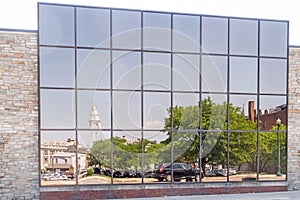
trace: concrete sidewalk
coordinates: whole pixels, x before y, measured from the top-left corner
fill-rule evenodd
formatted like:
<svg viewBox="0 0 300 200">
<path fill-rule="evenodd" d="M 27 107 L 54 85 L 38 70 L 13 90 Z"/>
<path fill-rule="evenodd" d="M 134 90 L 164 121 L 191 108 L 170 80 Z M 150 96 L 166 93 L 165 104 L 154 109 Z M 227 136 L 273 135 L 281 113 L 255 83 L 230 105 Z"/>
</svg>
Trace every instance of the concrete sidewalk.
<svg viewBox="0 0 300 200">
<path fill-rule="evenodd" d="M 264 193 L 257 193 L 237 194 L 232 194 L 212 195 L 206 195 L 186 196 L 170 196 L 166 197 L 146 198 L 136 198 L 126 199 L 129 200 L 180 200 L 300 200 L 300 191 L 290 191 L 286 192 L 282 192 Z"/>
</svg>

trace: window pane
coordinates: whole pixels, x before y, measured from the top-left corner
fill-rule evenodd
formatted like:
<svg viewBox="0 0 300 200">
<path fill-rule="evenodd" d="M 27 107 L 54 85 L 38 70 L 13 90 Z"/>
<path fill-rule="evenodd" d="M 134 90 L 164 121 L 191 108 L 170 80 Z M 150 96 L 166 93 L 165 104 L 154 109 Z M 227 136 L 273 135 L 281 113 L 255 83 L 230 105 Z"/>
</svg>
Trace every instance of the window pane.
<svg viewBox="0 0 300 200">
<path fill-rule="evenodd" d="M 260 54 L 261 56 L 286 57 L 287 55 L 287 48 L 288 44 L 287 40 L 288 36 L 288 23 L 284 22 L 261 21 L 260 30 Z"/>
<path fill-rule="evenodd" d="M 78 127 L 88 129 L 86 128 L 93 129 L 107 129 L 111 127 L 110 123 L 111 119 L 110 115 L 110 92 L 102 91 L 87 91 L 83 90 L 85 91 L 78 91 L 77 95 L 78 107 Z"/>
<path fill-rule="evenodd" d="M 142 147 L 141 132 L 139 131 L 135 132 L 131 131 L 113 131 L 113 137 L 112 141 L 114 145 L 113 150 L 113 168 L 116 169 L 113 175 L 113 184 L 123 184 L 124 178 L 127 178 L 126 183 L 136 184 L 142 182 L 141 175 L 140 173 L 142 169 Z"/>
<path fill-rule="evenodd" d="M 260 92 L 262 93 L 277 94 L 286 94 L 287 88 L 287 62 L 286 60 L 278 59 L 261 59 L 260 62 Z"/>
<path fill-rule="evenodd" d="M 96 47 L 100 47 L 109 48 L 110 44 L 110 25 L 109 27 L 110 19 L 110 14 L 109 10 L 99 9 L 98 9 L 77 8 L 77 43 L 78 46 Z"/>
<path fill-rule="evenodd" d="M 202 107 L 201 105 L 202 111 L 202 129 L 207 130 L 226 130 L 227 128 L 227 99 L 226 95 L 220 94 L 204 94 L 206 95 L 202 95 Z"/>
<path fill-rule="evenodd" d="M 54 185 L 76 185 L 76 137 L 74 131 L 41 131 L 40 136 L 41 136 L 40 153 L 41 159 L 40 164 L 42 173 L 41 176 L 41 186 Z M 78 144 L 79 150 L 78 156 L 81 157 L 81 166 L 77 169 L 85 169 L 89 166 L 86 166 L 86 157 L 87 149 Z M 61 174 L 58 176 L 55 177 L 55 174 Z"/>
<path fill-rule="evenodd" d="M 257 130 L 256 125 L 257 119 L 256 115 L 257 105 L 257 96 L 255 95 L 230 95 L 230 129 L 233 130 Z"/>
<path fill-rule="evenodd" d="M 227 90 L 227 57 L 223 56 L 203 56 L 202 59 L 202 90 L 206 92 L 226 92 Z"/>
<path fill-rule="evenodd" d="M 145 12 L 143 16 L 144 16 L 143 27 L 143 35 L 144 33 L 143 41 L 144 41 L 143 45 L 144 49 L 152 50 L 165 51 L 170 51 L 171 47 L 171 15 L 167 14 L 151 13 Z"/>
<path fill-rule="evenodd" d="M 200 50 L 200 20 L 199 16 L 178 15 L 174 15 L 173 18 L 173 51 L 184 52 L 199 52 Z"/>
<path fill-rule="evenodd" d="M 40 96 L 41 108 L 41 128 L 45 129 L 48 128 L 57 128 L 55 129 L 64 128 L 75 128 L 75 116 L 74 94 L 75 96 L 74 91 L 68 90 L 41 90 Z"/>
<path fill-rule="evenodd" d="M 113 43 L 113 47 L 116 48 L 139 49 L 141 48 L 141 13 L 139 12 L 127 11 L 121 11 L 113 10 L 112 15 L 112 27 Z"/>
<path fill-rule="evenodd" d="M 163 128 L 168 126 L 165 122 L 165 118 L 169 117 L 168 109 L 171 107 L 171 98 L 170 93 L 149 92 L 144 92 L 144 118 L 143 116 L 144 122 L 144 127 L 145 129 L 149 129 L 162 130 Z"/>
<path fill-rule="evenodd" d="M 174 54 L 173 57 L 173 90 L 178 91 L 199 91 L 199 79 L 200 75 L 199 64 L 199 56 L 180 54 Z"/>
<path fill-rule="evenodd" d="M 230 19 L 230 52 L 231 54 L 242 55 L 257 55 L 258 53 L 258 21 L 254 20 Z"/>
<path fill-rule="evenodd" d="M 258 91 L 257 88 L 258 77 L 257 75 L 258 71 L 257 60 L 256 58 L 249 58 L 235 57 L 231 57 L 230 60 L 230 92 L 247 93 L 255 93 Z"/>
<path fill-rule="evenodd" d="M 110 87 L 110 53 L 109 51 L 99 50 L 90 50 L 78 49 L 77 52 L 77 87 L 80 88 L 104 88 L 109 89 Z"/>
<path fill-rule="evenodd" d="M 171 59 L 170 54 L 162 53 L 144 53 L 144 83 L 144 89 L 147 90 L 170 90 L 171 88 Z"/>
<path fill-rule="evenodd" d="M 74 7 L 61 6 L 43 5 L 39 5 L 39 40 L 40 44 L 55 45 L 67 45 L 74 46 Z"/>
<path fill-rule="evenodd" d="M 199 118 L 200 120 L 199 114 L 200 114 L 198 101 L 199 103 L 199 94 L 195 94 L 177 93 L 173 93 L 173 104 L 174 104 L 172 112 L 173 112 L 173 128 L 181 130 L 198 129 L 199 129 L 199 123 L 200 125 Z"/>
<path fill-rule="evenodd" d="M 85 176 L 83 177 L 79 176 L 79 184 L 91 185 L 92 184 L 111 184 L 111 178 L 108 172 L 110 168 L 111 152 L 111 142 L 110 137 L 111 133 L 107 131 L 99 131 L 94 130 L 90 131 L 79 131 L 78 134 L 79 147 L 85 147 L 90 151 L 87 155 L 89 159 L 89 169 L 93 169 L 93 175 L 91 179 L 90 176 Z M 92 141 L 92 136 L 94 133 L 98 133 L 98 137 L 96 141 Z M 82 159 L 79 160 L 82 162 Z"/>
<path fill-rule="evenodd" d="M 113 95 L 113 128 L 116 129 L 141 129 L 141 94 L 138 92 L 114 92 Z"/>
<path fill-rule="evenodd" d="M 230 162 L 229 169 L 229 180 L 234 182 L 239 181 L 256 180 L 257 174 L 257 167 L 256 163 L 257 153 L 257 132 L 230 132 L 229 164 Z"/>
<path fill-rule="evenodd" d="M 259 159 L 260 169 L 259 180 L 262 181 L 286 180 L 287 167 L 286 165 L 287 153 L 286 134 L 287 133 L 278 131 L 276 132 L 261 132 L 260 135 L 260 157 L 259 155 L 260 161 Z"/>
<path fill-rule="evenodd" d="M 260 121 L 260 129 L 263 130 L 270 130 L 276 126 L 276 120 L 279 118 L 281 120 L 281 124 L 286 126 L 287 124 L 287 102 L 286 97 L 282 96 L 269 96 L 265 95 L 267 96 L 260 96 L 260 107 L 258 113 Z"/>
<path fill-rule="evenodd" d="M 228 42 L 228 20 L 225 18 L 204 17 L 203 17 L 202 20 L 202 46 L 204 51 L 208 53 L 216 53 L 227 54 Z"/>
<path fill-rule="evenodd" d="M 71 88 L 75 86 L 75 76 L 74 78 L 75 70 L 75 63 L 74 59 L 75 57 L 73 49 L 57 48 L 48 48 L 40 47 L 40 86 L 43 87 L 71 87 Z"/>
<path fill-rule="evenodd" d="M 227 133 L 220 130 L 214 130 L 216 131 L 204 132 L 202 134 L 202 154 L 201 152 L 202 158 L 201 156 L 203 166 L 205 166 L 205 172 L 206 176 L 202 179 L 202 182 L 226 182 L 227 180 L 227 174 L 223 172 L 226 168 L 227 164 Z"/>
<path fill-rule="evenodd" d="M 141 87 L 141 54 L 137 52 L 115 51 L 113 53 L 113 86 L 114 88 L 123 89 L 140 89 Z"/>
</svg>

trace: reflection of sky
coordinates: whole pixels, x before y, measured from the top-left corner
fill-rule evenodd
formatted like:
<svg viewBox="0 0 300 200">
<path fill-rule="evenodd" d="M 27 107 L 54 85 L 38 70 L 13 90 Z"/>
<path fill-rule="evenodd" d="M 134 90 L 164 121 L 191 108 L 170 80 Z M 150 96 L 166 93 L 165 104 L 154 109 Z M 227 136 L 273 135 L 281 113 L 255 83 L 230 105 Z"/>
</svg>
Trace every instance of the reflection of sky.
<svg viewBox="0 0 300 200">
<path fill-rule="evenodd" d="M 286 97 L 262 96 L 266 94 L 286 94 L 287 59 L 276 58 L 286 56 L 287 48 L 287 23 L 261 21 L 260 30 L 258 21 L 254 20 L 220 18 L 203 16 L 200 23 L 200 16 L 174 14 L 171 22 L 171 15 L 143 12 L 143 32 L 139 29 L 141 25 L 141 12 L 113 11 L 111 20 L 108 10 L 99 9 L 78 8 L 76 14 L 77 42 L 79 49 L 46 47 L 40 47 L 40 80 L 41 87 L 68 87 L 70 90 L 41 90 L 41 128 L 75 128 L 75 110 L 78 114 L 78 128 L 89 128 L 89 121 L 92 105 L 96 105 L 100 117 L 102 128 L 111 129 L 111 111 L 113 115 L 113 129 L 142 129 L 142 120 L 146 130 L 159 130 L 163 128 L 165 118 L 169 116 L 167 110 L 171 105 L 171 94 L 169 90 L 173 89 L 174 105 L 188 106 L 197 104 L 199 96 L 200 77 L 203 91 L 211 94 L 202 95 L 202 100 L 209 96 L 213 101 L 220 104 L 227 100 L 226 96 L 229 82 L 229 91 L 242 94 L 232 94 L 229 99 L 236 106 L 242 107 L 248 113 L 248 102 L 253 99 L 257 107 L 258 76 L 261 95 L 260 99 L 260 108 L 269 109 L 285 103 Z M 40 25 L 40 45 L 68 45 L 74 48 L 73 18 L 75 9 L 70 7 L 59 8 L 55 6 L 41 6 Z M 148 52 L 130 52 L 129 50 L 141 49 L 141 33 L 143 33 L 143 49 L 171 50 L 171 25 L 173 29 L 173 49 L 177 54 Z M 110 50 L 82 49 L 86 47 L 109 47 L 110 20 L 112 21 L 113 47 L 126 48 L 127 51 L 113 50 L 111 56 Z M 145 137 L 161 140 L 165 135 L 158 131 L 145 131 Z M 91 143 L 89 131 L 80 131 L 79 139 L 86 143 Z M 204 53 L 214 53 L 219 55 L 210 55 L 198 56 L 200 40 L 203 45 Z M 266 58 L 242 57 L 243 53 L 247 56 L 257 56 L 258 52 L 265 56 L 271 56 L 275 58 Z M 70 89 L 76 86 L 80 89 L 77 93 L 77 100 L 75 100 L 75 92 Z M 75 84 L 75 60 L 77 64 L 77 83 Z M 113 88 L 112 100 L 110 91 L 99 91 L 99 89 L 110 90 L 111 84 Z M 262 32 L 259 40 L 260 49 L 258 49 L 258 29 Z M 229 51 L 228 50 L 228 24 L 230 29 Z M 69 133 L 62 133 L 61 137 L 65 138 Z M 52 138 L 48 132 L 44 137 Z M 144 92 L 132 90 L 141 90 L 142 83 Z M 193 55 L 183 54 L 191 51 Z M 114 60 L 111 66 L 110 57 Z M 228 52 L 235 55 L 227 56 Z"/>
</svg>

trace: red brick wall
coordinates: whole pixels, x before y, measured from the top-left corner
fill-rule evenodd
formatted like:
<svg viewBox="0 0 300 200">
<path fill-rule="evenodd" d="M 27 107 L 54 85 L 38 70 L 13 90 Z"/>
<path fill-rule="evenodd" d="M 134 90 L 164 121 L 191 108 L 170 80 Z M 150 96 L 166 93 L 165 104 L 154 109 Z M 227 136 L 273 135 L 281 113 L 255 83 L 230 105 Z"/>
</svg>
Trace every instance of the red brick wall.
<svg viewBox="0 0 300 200">
<path fill-rule="evenodd" d="M 257 186 L 255 187 L 222 187 L 200 188 L 175 188 L 153 189 L 139 189 L 115 190 L 79 191 L 69 191 L 41 192 L 40 196 L 42 200 L 67 200 L 71 199 L 90 200 L 102 199 L 123 198 L 143 198 L 150 197 L 173 196 L 180 196 L 197 195 L 220 194 L 235 194 L 242 193 L 265 192 L 273 192 L 286 191 L 288 186 Z"/>
</svg>

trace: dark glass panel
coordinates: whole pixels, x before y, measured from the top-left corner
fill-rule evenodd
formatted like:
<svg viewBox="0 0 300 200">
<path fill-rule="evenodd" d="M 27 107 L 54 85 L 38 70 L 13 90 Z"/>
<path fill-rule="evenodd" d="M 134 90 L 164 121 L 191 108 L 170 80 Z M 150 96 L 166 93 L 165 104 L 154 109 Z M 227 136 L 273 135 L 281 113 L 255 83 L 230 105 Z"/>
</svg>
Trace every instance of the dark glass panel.
<svg viewBox="0 0 300 200">
<path fill-rule="evenodd" d="M 286 22 L 265 21 L 261 21 L 260 26 L 260 55 L 262 56 L 281 57 L 285 57 L 287 56 L 287 52 L 288 42 L 287 43 L 288 35 L 288 23 Z"/>
<path fill-rule="evenodd" d="M 259 181 L 263 181 L 286 180 L 287 166 L 286 167 L 287 152 L 286 133 L 278 131 L 277 132 L 262 132 L 260 133 L 259 164 Z M 279 130 L 283 130 L 282 126 Z M 276 127 L 274 127 L 274 128 L 276 131 Z"/>
<path fill-rule="evenodd" d="M 78 91 L 77 96 L 78 108 L 77 106 L 78 114 L 78 126 L 79 128 L 92 129 L 106 129 L 110 128 L 111 124 L 110 109 L 111 105 L 110 104 L 110 92 L 102 91 L 90 91 L 85 90 L 81 91 Z"/>
<path fill-rule="evenodd" d="M 214 53 L 227 54 L 228 44 L 228 20 L 227 18 L 207 17 L 203 17 L 202 20 L 202 47 L 204 52 L 210 53 Z"/>
<path fill-rule="evenodd" d="M 41 127 L 42 129 L 51 128 L 59 129 L 66 128 L 75 128 L 75 116 L 74 91 L 70 90 L 40 90 L 41 116 Z"/>
<path fill-rule="evenodd" d="M 195 129 L 193 130 L 199 129 L 199 123 L 200 125 L 199 118 L 200 120 L 199 113 L 200 113 L 199 108 L 199 103 L 198 105 L 199 99 L 199 94 L 177 93 L 173 93 L 173 111 L 172 109 L 173 115 L 173 127 L 176 129 L 182 130 L 186 130 Z"/>
<path fill-rule="evenodd" d="M 143 15 L 144 19 L 143 24 L 143 48 L 148 50 L 169 51 L 171 50 L 171 15 L 169 14 L 151 13 L 145 12 Z"/>
<path fill-rule="evenodd" d="M 255 130 L 257 129 L 256 124 L 257 119 L 256 115 L 257 105 L 257 96 L 255 95 L 230 95 L 230 129 L 233 130 Z"/>
<path fill-rule="evenodd" d="M 114 131 L 112 140 L 113 144 L 113 169 L 115 169 L 113 176 L 113 184 L 124 184 L 124 178 L 126 178 L 126 184 L 130 183 L 131 184 L 137 184 L 142 182 L 142 178 L 140 173 L 142 169 L 142 146 L 141 131 Z"/>
<path fill-rule="evenodd" d="M 226 92 L 227 90 L 227 57 L 223 56 L 203 56 L 202 59 L 202 90 L 205 92 Z"/>
<path fill-rule="evenodd" d="M 173 51 L 184 52 L 199 52 L 200 50 L 200 20 L 199 16 L 178 15 L 174 15 L 173 18 Z"/>
<path fill-rule="evenodd" d="M 113 53 L 113 87 L 119 89 L 140 89 L 141 87 L 141 54 L 137 52 L 115 51 Z"/>
<path fill-rule="evenodd" d="M 162 130 L 165 126 L 165 129 L 170 129 L 170 125 L 165 123 L 166 118 L 170 117 L 169 114 L 168 110 L 171 106 L 171 98 L 170 93 L 150 92 L 144 92 L 144 105 L 143 103 L 144 109 L 144 118 L 143 116 L 144 122 L 144 128 L 147 129 L 151 129 Z"/>
<path fill-rule="evenodd" d="M 75 85 L 75 60 L 74 62 L 75 55 L 73 49 L 59 48 L 54 48 L 40 47 L 40 87 L 69 87 L 73 88 Z"/>
<path fill-rule="evenodd" d="M 257 55 L 258 53 L 258 21 L 256 20 L 250 20 L 234 19 L 230 19 L 230 54 L 241 55 Z"/>
<path fill-rule="evenodd" d="M 173 57 L 173 90 L 176 91 L 199 91 L 199 79 L 200 75 L 199 64 L 199 56 L 182 54 L 174 54 Z"/>
<path fill-rule="evenodd" d="M 262 93 L 277 94 L 286 94 L 287 90 L 287 60 L 281 59 L 260 59 L 260 92 Z"/>
<path fill-rule="evenodd" d="M 226 174 L 228 171 L 229 179 L 231 182 L 242 181 L 256 180 L 257 175 L 256 171 L 257 171 L 257 132 L 230 132 L 229 155 L 229 170 L 226 170 Z"/>
<path fill-rule="evenodd" d="M 227 128 L 227 99 L 226 95 L 220 94 L 204 94 L 206 95 L 202 95 L 202 103 L 201 107 L 202 111 L 202 129 L 207 130 L 226 130 Z"/>
<path fill-rule="evenodd" d="M 233 57 L 231 57 L 230 60 L 230 88 L 230 92 L 245 93 L 257 93 L 258 89 L 257 86 L 258 80 L 258 70 L 257 59 L 255 58 L 234 57 Z"/>
<path fill-rule="evenodd" d="M 170 54 L 164 53 L 144 53 L 144 69 L 143 73 L 144 81 L 143 85 L 145 90 L 170 90 L 171 88 L 171 58 Z"/>
<path fill-rule="evenodd" d="M 112 24 L 113 48 L 138 49 L 142 48 L 141 47 L 141 12 L 125 11 L 113 10 L 112 15 Z"/>
<path fill-rule="evenodd" d="M 41 131 L 40 136 L 41 141 L 40 148 L 40 153 L 41 181 L 41 186 L 66 185 L 75 185 L 76 183 L 76 137 L 74 131 Z M 78 152 L 78 157 L 82 158 L 82 161 L 86 160 L 86 155 L 87 149 L 83 148 L 78 144 L 80 150 L 82 150 Z M 87 168 L 86 163 L 80 163 L 82 168 Z"/>
<path fill-rule="evenodd" d="M 63 45 L 74 46 L 74 7 L 63 6 L 45 5 L 39 5 L 39 40 L 40 44 L 55 45 Z"/>
<path fill-rule="evenodd" d="M 141 93 L 139 92 L 114 92 L 113 95 L 113 128 L 116 129 L 141 129 Z"/>
<path fill-rule="evenodd" d="M 79 177 L 79 184 L 91 185 L 92 184 L 111 184 L 111 172 L 110 168 L 111 162 L 111 149 L 112 145 L 110 137 L 112 132 L 108 131 L 100 131 L 93 130 L 89 131 L 78 131 L 78 138 L 79 144 L 88 149 L 89 168 L 87 169 L 87 173 L 93 172 L 93 176 L 85 176 Z M 98 134 L 97 141 L 92 139 L 94 134 Z"/>
<path fill-rule="evenodd" d="M 285 96 L 269 96 L 265 95 L 267 96 L 260 96 L 260 105 L 258 113 L 260 122 L 260 129 L 263 130 L 269 130 L 274 129 L 275 125 L 276 127 L 276 122 L 279 118 L 281 121 L 281 125 L 287 126 L 287 101 Z"/>
<path fill-rule="evenodd" d="M 222 131 L 219 129 L 220 130 L 211 131 L 207 132 L 207 131 L 202 132 L 202 143 L 201 156 L 203 169 L 205 172 L 205 176 L 202 180 L 202 182 L 226 182 L 227 180 L 227 175 L 224 171 L 227 167 L 227 133 Z"/>
<path fill-rule="evenodd" d="M 109 51 L 101 50 L 90 50 L 78 49 L 77 52 L 77 87 L 80 88 L 104 88 L 109 89 L 110 87 L 110 53 Z"/>
<path fill-rule="evenodd" d="M 77 31 L 77 46 L 98 47 L 100 47 L 109 48 L 110 44 L 110 14 L 109 10 L 101 9 L 81 8 L 77 8 L 77 20 L 77 27 L 76 25 Z"/>
</svg>

